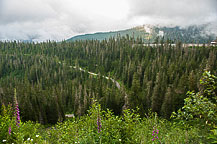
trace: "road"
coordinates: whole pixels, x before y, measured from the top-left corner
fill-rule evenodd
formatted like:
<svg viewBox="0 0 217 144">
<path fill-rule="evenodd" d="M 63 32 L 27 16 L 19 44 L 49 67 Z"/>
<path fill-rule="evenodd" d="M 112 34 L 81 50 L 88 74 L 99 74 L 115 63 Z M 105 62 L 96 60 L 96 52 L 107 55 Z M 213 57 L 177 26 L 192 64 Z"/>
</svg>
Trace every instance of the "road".
<svg viewBox="0 0 217 144">
<path fill-rule="evenodd" d="M 73 68 L 76 69 L 77 69 L 81 71 L 86 72 L 91 75 L 95 76 L 99 76 L 100 75 L 89 71 L 87 71 L 85 70 L 80 67 L 78 67 L 74 66 Z M 115 80 L 111 78 L 106 76 L 101 76 L 104 78 L 110 80 L 114 83 L 115 83 L 116 86 L 119 90 L 121 87 L 118 81 Z M 68 66 L 71 68 L 72 68 L 72 67 L 73 66 Z"/>
<path fill-rule="evenodd" d="M 121 91 L 124 95 L 124 99 L 125 103 L 122 109 L 125 110 L 123 109 L 128 109 L 129 107 L 129 103 L 128 94 L 127 94 L 125 89 L 123 85 L 122 87 L 119 82 L 116 80 L 112 78 L 105 76 L 101 76 L 104 78 L 108 80 L 111 80 L 120 91 L 121 89 Z M 73 68 L 83 72 L 86 72 L 91 75 L 95 76 L 99 76 L 100 75 L 95 73 L 82 69 L 84 68 L 73 66 L 69 66 L 69 68 Z M 59 64 L 64 64 L 64 63 L 59 61 Z"/>
</svg>

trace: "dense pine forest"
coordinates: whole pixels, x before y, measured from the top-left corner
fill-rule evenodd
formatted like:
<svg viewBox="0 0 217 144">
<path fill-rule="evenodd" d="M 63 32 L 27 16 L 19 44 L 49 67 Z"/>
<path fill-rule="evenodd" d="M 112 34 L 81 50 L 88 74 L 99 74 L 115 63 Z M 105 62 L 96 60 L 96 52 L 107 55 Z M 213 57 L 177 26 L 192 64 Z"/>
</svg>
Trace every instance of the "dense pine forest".
<svg viewBox="0 0 217 144">
<path fill-rule="evenodd" d="M 205 88 L 200 84 L 206 76 L 204 72 L 209 76 L 213 76 L 213 81 L 217 72 L 217 65 L 216 61 L 217 51 L 217 46 L 200 46 L 183 47 L 181 42 L 177 41 L 175 46 L 171 44 L 169 40 L 161 40 L 155 42 L 159 45 L 151 46 L 143 45 L 141 39 L 135 39 L 128 37 L 119 37 L 101 41 L 92 40 L 69 42 L 51 42 L 51 41 L 39 43 L 7 42 L 0 42 L 0 102 L 2 113 L 7 113 L 6 107 L 12 105 L 19 104 L 20 117 L 23 122 L 30 121 L 38 122 L 42 124 L 54 124 L 65 121 L 65 114 L 74 114 L 76 118 L 81 118 L 77 123 L 60 123 L 54 127 L 56 130 L 68 132 L 62 126 L 67 125 L 72 128 L 85 126 L 86 122 L 91 118 L 91 114 L 99 120 L 96 110 L 107 111 L 104 117 L 101 118 L 104 129 L 108 120 L 115 127 L 121 124 L 124 132 L 117 133 L 114 128 L 114 135 L 113 140 L 117 137 L 117 141 L 107 141 L 103 143 L 149 143 L 145 138 L 135 141 L 133 133 L 136 128 L 134 124 L 141 119 L 144 120 L 136 127 L 144 127 L 143 123 L 150 124 L 149 129 L 153 129 L 157 131 L 153 122 L 163 126 L 161 128 L 168 131 L 172 127 L 169 122 L 172 112 L 176 112 L 187 105 L 186 99 L 190 95 L 194 96 Z M 203 133 L 197 137 L 195 128 L 187 141 L 179 141 L 181 143 L 194 143 L 205 142 L 207 137 L 203 138 Z M 216 97 L 216 85 L 211 94 L 207 94 L 208 100 L 212 96 Z M 86 142 L 93 143 L 101 143 L 101 139 L 93 140 L 88 139 Z M 207 123 L 213 126 L 216 122 L 204 117 Z M 114 122 L 122 117 L 126 124 Z M 49 137 L 55 137 L 58 132 L 51 131 Z M 133 108 L 137 113 L 130 114 Z M 61 138 L 66 141 L 59 141 L 65 143 L 70 140 Z M 55 143 L 56 141 L 50 139 L 50 143 Z M 167 136 L 172 138 L 172 132 Z M 210 101 L 216 104 L 215 99 Z M 92 106 L 92 112 L 88 111 Z M 146 118 L 150 113 L 150 119 Z M 71 144 L 76 142 L 72 139 Z M 202 138 L 197 141 L 193 139 Z M 16 94 L 16 101 L 13 99 Z M 168 140 L 167 143 L 174 143 Z M 166 143 L 165 139 L 161 142 Z M 217 112 L 214 109 L 215 116 Z M 189 133 L 186 134 L 185 140 Z M 167 124 L 162 125 L 163 122 Z M 96 100 L 97 104 L 93 101 Z"/>
</svg>

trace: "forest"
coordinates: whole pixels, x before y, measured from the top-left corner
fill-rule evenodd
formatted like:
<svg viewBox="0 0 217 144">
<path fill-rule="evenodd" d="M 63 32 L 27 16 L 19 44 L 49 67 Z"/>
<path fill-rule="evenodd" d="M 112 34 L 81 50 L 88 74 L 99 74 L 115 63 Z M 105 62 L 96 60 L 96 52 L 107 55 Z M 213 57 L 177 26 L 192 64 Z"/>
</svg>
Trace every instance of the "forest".
<svg viewBox="0 0 217 144">
<path fill-rule="evenodd" d="M 177 139 L 177 143 L 210 143 L 212 138 L 216 140 L 217 135 L 216 122 L 217 118 L 216 103 L 217 81 L 216 83 L 217 67 L 216 59 L 217 53 L 217 46 L 200 46 L 183 47 L 181 42 L 177 41 L 175 46 L 171 45 L 170 40 L 163 40 L 155 41 L 160 45 L 151 46 L 143 45 L 142 39 L 127 36 L 125 37 L 118 37 L 100 41 L 96 40 L 92 40 L 68 42 L 64 41 L 60 42 L 49 41 L 40 43 L 27 43 L 15 41 L 11 42 L 0 42 L 0 81 L 1 129 L 5 131 L 0 135 L 1 142 L 7 138 L 8 141 L 18 143 L 32 143 L 28 139 L 31 134 L 35 134 L 34 139 L 39 139 L 36 143 L 78 143 L 75 141 L 80 141 L 80 143 L 174 143 Z M 17 135 L 13 137 L 8 132 L 9 122 L 13 121 L 14 117 L 12 108 L 19 104 L 20 118 L 22 122 L 19 130 L 14 125 L 14 131 L 18 134 L 22 134 L 29 130 L 25 136 Z M 153 134 L 157 135 L 159 130 L 164 132 L 159 134 L 159 139 L 155 141 L 156 137 L 152 138 L 152 133 L 149 137 L 148 131 L 154 131 Z M 76 116 L 69 121 L 64 115 L 73 114 Z M 183 137 L 178 138 L 177 131 L 186 133 Z M 43 128 L 48 125 L 55 126 L 51 129 Z M 77 131 L 69 132 L 76 126 Z M 183 117 L 187 119 L 185 122 L 180 120 Z M 189 112 L 190 114 L 182 113 L 182 110 Z M 171 119 L 171 114 L 175 117 L 175 121 Z M 147 129 L 147 135 L 141 129 Z M 44 136 L 37 134 L 35 133 L 44 133 Z M 202 105 L 196 104 L 198 100 Z M 100 127 L 102 122 L 102 128 L 99 132 Z M 193 124 L 190 119 L 194 119 Z M 97 123 L 93 119 L 97 119 Z M 207 135 L 211 135 L 209 139 Z"/>
</svg>

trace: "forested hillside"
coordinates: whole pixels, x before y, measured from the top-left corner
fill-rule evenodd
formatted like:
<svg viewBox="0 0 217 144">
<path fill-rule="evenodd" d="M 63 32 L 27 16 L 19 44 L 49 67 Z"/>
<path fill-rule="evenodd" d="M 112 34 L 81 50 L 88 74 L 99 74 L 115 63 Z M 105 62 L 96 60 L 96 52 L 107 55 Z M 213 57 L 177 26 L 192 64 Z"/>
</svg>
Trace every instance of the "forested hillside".
<svg viewBox="0 0 217 144">
<path fill-rule="evenodd" d="M 63 120 L 66 113 L 73 113 L 76 115 L 83 115 L 90 106 L 93 98 L 97 99 L 103 109 L 109 108 L 116 114 L 121 114 L 123 109 L 139 107 L 139 113 L 143 116 L 150 109 L 165 118 L 169 118 L 172 112 L 177 110 L 182 107 L 188 90 L 199 90 L 199 80 L 205 69 L 210 71 L 216 75 L 217 65 L 216 61 L 217 47 L 210 46 L 208 47 L 181 47 L 181 42 L 175 46 L 171 46 L 169 42 L 163 45 L 153 46 L 144 46 L 139 44 L 141 40 L 135 40 L 129 37 L 118 37 L 100 41 L 95 40 L 68 42 L 63 41 L 59 43 L 54 42 L 34 43 L 10 42 L 0 42 L 0 105 L 4 104 L 13 103 L 14 95 L 14 87 L 17 91 L 17 99 L 20 107 L 21 117 L 22 120 L 29 120 L 38 121 L 43 124 L 50 123 L 55 123 L 59 120 Z M 110 79 L 105 78 L 105 76 L 113 79 L 120 83 L 120 88 Z M 91 75 L 88 71 L 99 75 Z M 80 68 L 81 68 L 87 71 L 81 71 Z"/>
<path fill-rule="evenodd" d="M 145 43 L 155 43 L 157 39 L 162 39 L 166 40 L 169 39 L 173 42 L 177 42 L 175 41 L 180 40 L 184 43 L 198 43 L 202 44 L 205 43 L 209 43 L 216 38 L 216 33 L 215 35 L 212 31 L 208 30 L 209 24 L 205 24 L 207 25 L 193 25 L 185 27 L 176 26 L 170 27 L 161 26 L 157 25 L 147 25 L 139 26 L 132 28 L 124 30 L 107 32 L 100 32 L 92 34 L 90 34 L 78 35 L 68 39 L 67 41 L 86 40 L 99 40 L 101 41 L 106 39 L 107 40 L 111 37 L 125 36 L 129 35 L 130 37 L 134 37 L 135 39 L 139 38 Z"/>
</svg>

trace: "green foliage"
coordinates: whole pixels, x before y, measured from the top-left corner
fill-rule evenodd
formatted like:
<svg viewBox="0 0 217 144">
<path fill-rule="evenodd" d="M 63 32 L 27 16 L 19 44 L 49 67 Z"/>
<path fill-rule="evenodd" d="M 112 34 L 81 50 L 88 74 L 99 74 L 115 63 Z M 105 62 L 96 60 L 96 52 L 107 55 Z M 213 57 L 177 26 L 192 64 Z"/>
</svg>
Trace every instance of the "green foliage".
<svg viewBox="0 0 217 144">
<path fill-rule="evenodd" d="M 19 128 L 16 124 L 16 119 L 14 116 L 14 111 L 12 107 L 13 106 L 9 104 L 8 106 L 3 105 L 2 108 L 2 113 L 0 116 L 0 127 L 1 131 L 0 136 L 0 142 L 7 143 L 42 143 L 44 140 L 41 139 L 42 126 L 40 124 L 31 122 L 31 121 L 26 122 L 22 122 L 19 124 Z"/>
<path fill-rule="evenodd" d="M 161 45 L 149 46 L 143 46 L 141 38 L 134 39 L 128 35 L 125 37 L 117 36 L 119 37 L 100 41 L 95 40 L 68 42 L 63 41 L 59 43 L 54 42 L 34 43 L 10 42 L 0 42 L 0 101 L 1 107 L 0 126 L 1 130 L 0 137 L 1 142 L 5 140 L 10 143 L 83 143 L 177 143 L 201 143 L 210 142 L 207 137 L 215 137 L 215 133 L 211 134 L 209 130 L 214 128 L 210 126 L 216 124 L 216 77 L 208 72 L 205 72 L 201 80 L 201 85 L 196 83 L 199 79 L 202 71 L 205 69 L 209 70 L 216 74 L 217 66 L 216 59 L 217 51 L 216 47 L 183 47 L 179 41 L 176 46 L 171 45 L 169 39 L 165 45 L 163 39 L 160 40 Z M 14 112 L 11 105 L 7 106 L 3 105 L 8 103 L 19 104 L 20 114 L 22 121 L 19 128 L 16 126 Z M 178 112 L 177 117 L 182 119 L 174 122 L 162 119 L 163 116 L 168 119 L 172 111 L 176 111 L 182 107 Z M 65 121 L 65 113 L 73 113 L 76 117 L 69 121 Z M 31 122 L 34 121 L 44 124 L 57 124 L 45 129 L 40 124 Z M 158 139 L 152 137 L 153 131 L 159 130 Z M 188 92 L 188 98 L 185 94 L 190 88 L 200 92 Z M 14 103 L 14 89 L 16 89 L 16 100 Z M 151 107 L 153 111 L 146 115 Z M 154 33 L 157 36 L 160 29 Z M 94 104 L 92 99 L 96 99 L 98 103 L 94 102 Z M 9 128 L 11 128 L 11 134 L 9 134 Z"/>
<path fill-rule="evenodd" d="M 50 143 L 104 143 L 108 144 L 113 143 L 140 143 L 144 144 L 155 143 L 166 143 L 170 144 L 175 143 L 199 143 L 210 142 L 206 138 L 209 134 L 206 129 L 202 129 L 198 127 L 193 127 L 187 130 L 182 128 L 177 124 L 158 117 L 156 113 L 149 112 L 146 117 L 142 118 L 138 115 L 138 110 L 125 110 L 122 116 L 115 116 L 110 110 L 102 111 L 100 110 L 100 106 L 98 103 L 94 103 L 88 113 L 88 114 L 79 118 L 74 118 L 68 121 L 62 122 L 64 123 L 59 123 L 52 128 L 47 131 L 47 135 L 46 140 Z M 100 133 L 98 133 L 97 128 L 97 117 L 100 113 L 102 128 Z M 153 127 L 159 131 L 158 135 L 158 139 L 153 141 Z M 200 133 L 202 131 L 205 133 Z"/>
<path fill-rule="evenodd" d="M 210 131 L 212 131 L 212 134 L 209 135 L 209 139 L 213 140 L 212 141 L 212 143 L 217 143 L 217 127 L 214 127 L 214 129 Z"/>
<path fill-rule="evenodd" d="M 170 144 L 177 143 L 210 143 L 210 140 L 215 139 L 216 133 L 211 134 L 205 127 L 203 128 L 196 126 L 192 127 L 189 129 L 185 129 L 178 123 L 159 118 L 156 113 L 152 113 L 151 111 L 142 119 L 138 113 L 138 110 L 125 110 L 122 116 L 116 116 L 108 109 L 105 111 L 101 110 L 101 106 L 96 101 L 92 101 L 93 103 L 90 109 L 86 115 L 78 117 L 75 117 L 66 121 L 57 123 L 57 124 L 51 127 L 45 128 L 40 125 L 41 124 L 30 122 L 21 122 L 19 129 L 16 125 L 14 121 L 11 121 L 14 126 L 12 126 L 12 132 L 10 136 L 8 133 L 8 128 L 2 129 L 1 134 L 1 142 L 6 143 L 24 143 L 31 144 L 36 143 L 40 144 L 50 143 L 54 144 L 67 143 L 65 144 L 78 143 L 84 144 L 88 143 L 92 144 L 97 143 L 101 143 L 108 144 L 113 143 L 117 144 L 126 143 L 139 143 L 143 144 L 156 143 L 166 143 Z M 97 120 L 100 116 L 101 122 L 101 130 L 100 132 L 97 130 L 98 126 Z M 7 120 L 3 119 L 1 114 L 1 124 L 7 124 Z M 7 117 L 8 113 L 5 113 L 3 117 Z M 155 134 L 156 135 L 152 135 L 154 130 Z"/>
<path fill-rule="evenodd" d="M 188 92 L 187 95 L 188 96 L 184 101 L 184 106 L 181 108 L 183 109 L 179 109 L 177 114 L 174 113 L 174 117 L 175 116 L 179 119 L 191 120 L 196 119 L 200 119 L 201 121 L 205 121 L 207 125 L 207 123 L 216 124 L 217 120 L 217 96 L 215 92 L 217 84 L 217 78 L 213 75 L 209 73 L 211 72 L 205 71 L 200 81 L 201 87 L 200 91 L 196 93 L 192 92 Z"/>
<path fill-rule="evenodd" d="M 1 131 L 0 136 L 0 140 L 2 143 L 2 140 L 7 139 L 8 141 L 9 137 L 9 127 L 10 127 L 14 126 L 12 124 L 13 113 L 12 106 L 10 104 L 7 106 L 6 107 L 3 103 L 2 108 L 2 114 L 0 116 L 0 127 Z M 14 118 L 13 120 L 15 120 Z"/>
<path fill-rule="evenodd" d="M 22 104 L 20 107 L 21 117 L 22 121 L 36 121 L 42 124 L 54 124 L 65 119 L 65 113 L 72 113 L 77 116 L 81 116 L 87 113 L 88 108 L 90 107 L 92 98 L 97 99 L 101 106 L 102 110 L 111 109 L 116 115 L 121 115 L 124 109 L 139 107 L 139 114 L 143 117 L 150 108 L 159 115 L 168 119 L 172 111 L 176 111 L 183 106 L 187 90 L 199 90 L 200 88 L 197 82 L 203 69 L 209 69 L 211 72 L 216 73 L 217 67 L 216 59 L 217 51 L 216 47 L 194 47 L 190 48 L 180 45 L 174 46 L 161 40 L 162 45 L 154 46 L 144 46 L 141 42 L 141 38 L 135 39 L 129 35 L 125 37 L 117 36 L 119 37 L 100 41 L 95 40 L 68 42 L 63 41 L 58 43 L 54 42 L 34 43 L 10 42 L 0 42 L 0 104 L 13 103 L 13 89 L 17 88 L 17 101 Z M 160 29 L 156 30 L 157 35 Z M 207 95 L 208 99 L 212 97 Z"/>
<path fill-rule="evenodd" d="M 207 130 L 209 130 L 210 136 L 209 134 L 209 139 L 211 139 L 212 143 L 216 143 L 217 137 L 216 125 L 217 119 L 217 97 L 216 93 L 217 83 L 217 77 L 213 75 L 210 72 L 206 71 L 203 74 L 202 78 L 200 80 L 200 91 L 196 93 L 194 92 L 190 92 L 190 90 L 187 94 L 188 97 L 184 100 L 184 106 L 180 109 L 179 109 L 177 113 L 174 112 L 172 116 L 179 120 L 179 123 L 182 123 L 185 128 L 192 129 L 192 126 L 196 127 L 196 125 L 200 128 L 204 128 L 205 126 Z M 213 131 L 210 129 L 214 127 Z M 211 133 L 210 134 L 210 130 L 213 132 Z"/>
</svg>

